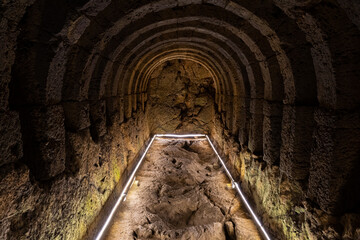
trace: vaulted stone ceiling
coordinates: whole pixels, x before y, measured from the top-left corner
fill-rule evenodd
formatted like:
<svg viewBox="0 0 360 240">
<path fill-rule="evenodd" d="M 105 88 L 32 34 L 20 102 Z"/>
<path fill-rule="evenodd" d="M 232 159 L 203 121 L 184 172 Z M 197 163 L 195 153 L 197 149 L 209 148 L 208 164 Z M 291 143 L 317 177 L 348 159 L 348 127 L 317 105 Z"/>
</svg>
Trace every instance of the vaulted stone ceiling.
<svg viewBox="0 0 360 240">
<path fill-rule="evenodd" d="M 261 165 L 262 170 L 255 175 L 273 179 L 289 179 L 290 185 L 297 189 L 301 200 L 335 219 L 349 212 L 359 214 L 359 193 L 360 119 L 359 115 L 360 99 L 360 6 L 357 0 L 232 0 L 164 0 L 154 1 L 106 0 L 56 1 L 33 0 L 29 1 L 3 1 L 0 6 L 0 72 L 1 76 L 0 97 L 1 167 L 3 180 L 10 173 L 23 175 L 28 189 L 46 182 L 54 187 L 54 181 L 64 181 L 70 174 L 78 183 L 87 173 L 84 166 L 94 165 L 88 158 L 89 151 L 98 159 L 122 159 L 124 169 L 154 130 L 143 126 L 147 119 L 143 114 L 148 100 L 148 88 L 153 72 L 166 62 L 180 59 L 194 62 L 207 69 L 213 79 L 215 91 L 214 100 L 216 110 L 211 133 L 227 155 L 232 156 L 230 162 L 236 168 L 240 158 L 244 163 L 237 169 L 253 195 L 263 199 L 263 194 L 247 174 Z M 113 172 L 116 161 L 108 166 L 111 184 L 107 186 L 108 191 L 92 210 L 92 215 L 78 219 L 87 219 L 85 225 L 65 232 L 75 231 L 81 237 L 122 175 Z M 305 221 L 293 220 L 297 232 L 316 232 L 314 227 L 307 231 Z M 275 213 L 270 205 L 261 209 L 269 226 Z M 91 190 L 85 188 L 83 195 L 75 197 L 80 205 Z M 3 234 L 9 232 L 10 220 L 2 225 Z M 330 231 L 328 225 L 341 220 L 328 220 L 322 231 Z M 5 211 L 0 219 L 10 219 L 11 213 Z M 15 207 L 11 202 L 23 196 L 18 192 L 8 204 Z M 8 198 L 7 190 L 1 189 L 2 198 Z M 342 217 L 352 225 L 354 217 Z M 116 146 L 122 148 L 121 154 L 114 150 L 108 152 Z M 292 206 L 301 205 L 297 200 L 290 200 Z M 42 190 L 43 197 L 51 195 L 47 190 Z M 289 198 L 297 198 L 298 194 L 288 193 Z M 15 184 L 11 191 L 19 191 L 20 187 Z M 100 173 L 94 179 L 102 179 L 105 173 Z M 336 234 L 345 234 L 343 230 L 335 229 Z M 279 225 L 270 228 L 279 233 Z M 29 209 L 34 209 L 35 203 L 31 201 Z M 272 190 L 282 183 L 273 183 Z M 18 215 L 28 211 L 14 211 Z M 244 170 L 246 166 L 252 166 L 250 170 Z M 245 155 L 252 160 L 247 163 Z M 307 214 L 316 210 L 306 210 Z"/>
</svg>

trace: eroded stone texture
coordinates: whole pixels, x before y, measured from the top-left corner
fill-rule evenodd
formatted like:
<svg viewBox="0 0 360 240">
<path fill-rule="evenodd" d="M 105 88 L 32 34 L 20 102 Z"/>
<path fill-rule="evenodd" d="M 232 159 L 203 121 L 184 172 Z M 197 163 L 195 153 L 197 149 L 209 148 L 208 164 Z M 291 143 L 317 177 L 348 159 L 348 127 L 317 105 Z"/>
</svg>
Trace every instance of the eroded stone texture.
<svg viewBox="0 0 360 240">
<path fill-rule="evenodd" d="M 206 140 L 200 141 L 192 141 L 157 139 L 153 144 L 146 157 L 143 165 L 135 177 L 139 184 L 134 184 L 128 194 L 125 202 L 123 202 L 105 239 L 211 239 L 225 240 L 230 235 L 234 239 L 261 239 L 254 223 L 244 211 L 242 204 L 231 187 L 227 187 L 228 180 L 221 166 Z"/>
<path fill-rule="evenodd" d="M 89 104 L 88 102 L 64 102 L 63 105 L 65 117 L 65 124 L 66 128 L 72 131 L 78 131 L 86 128 L 90 126 L 90 122 L 89 113 L 90 109 Z"/>
<path fill-rule="evenodd" d="M 341 225 L 338 217 L 326 213 L 318 206 L 314 206 L 306 200 L 307 193 L 302 182 L 295 181 L 286 177 L 280 170 L 278 166 L 268 166 L 263 162 L 261 157 L 255 155 L 247 150 L 246 146 L 243 146 L 241 152 L 237 155 L 230 154 L 240 147 L 231 140 L 231 135 L 225 130 L 222 121 L 215 121 L 215 129 L 211 134 L 218 143 L 219 147 L 226 157 L 228 166 L 234 166 L 234 168 L 240 175 L 242 180 L 242 187 L 247 191 L 247 196 L 255 201 L 256 211 L 261 217 L 263 222 L 267 229 L 277 229 L 272 235 L 282 239 L 300 239 L 309 237 L 315 239 L 321 236 L 325 239 L 339 239 L 342 233 L 337 230 Z M 353 221 L 347 228 L 351 229 L 349 234 L 356 235 L 357 227 L 350 228 L 349 226 L 355 226 Z M 272 114 L 281 115 L 280 107 L 272 106 L 273 109 Z M 348 114 L 348 116 L 340 119 L 351 119 L 356 118 L 354 114 Z M 264 116 L 268 115 L 267 106 L 264 110 Z M 354 199 L 354 196 L 347 198 Z M 342 126 L 346 126 L 345 122 Z"/>
<path fill-rule="evenodd" d="M 130 119 L 127 124 L 120 125 L 116 124 L 108 129 L 112 139 L 105 137 L 96 143 L 92 139 L 89 128 L 76 132 L 66 132 L 66 153 L 65 172 L 61 173 L 47 181 L 43 182 L 36 181 L 33 176 L 34 172 L 21 162 L 16 165 L 8 164 L 0 168 L 0 209 L 1 225 L 0 238 L 14 240 L 34 238 L 35 239 L 81 239 L 107 199 L 127 167 L 150 134 L 140 122 L 143 122 L 144 114 L 137 114 L 136 119 Z M 58 111 L 49 111 L 53 113 L 48 113 L 48 121 L 52 121 L 51 115 Z M 42 131 L 49 131 L 49 127 L 54 125 L 49 123 Z M 36 136 L 46 139 L 42 133 L 37 133 Z M 50 132 L 45 136 L 53 136 L 54 132 Z M 37 110 L 35 114 L 41 114 Z"/>
<path fill-rule="evenodd" d="M 249 125 L 250 115 L 249 106 L 250 104 L 249 99 L 240 99 L 239 102 L 240 103 L 238 107 L 239 127 L 239 134 L 238 132 L 239 138 L 238 136 L 240 144 L 245 146 L 247 146 L 249 138 Z"/>
<path fill-rule="evenodd" d="M 29 215 L 33 212 L 38 200 L 39 200 L 40 194 L 38 187 L 33 185 L 30 180 L 29 169 L 23 165 L 17 168 L 13 166 L 9 165 L 0 169 L 0 216 L 1 220 L 0 231 L 0 239 L 25 239 L 25 237 L 21 238 L 12 237 L 14 232 L 21 231 L 24 225 L 28 224 L 26 216 Z"/>
<path fill-rule="evenodd" d="M 100 100 L 100 101 L 92 103 L 91 102 L 90 109 L 90 113 L 91 129 L 91 133 L 95 141 L 97 141 L 99 137 L 100 137 L 106 134 L 106 112 L 105 114 L 106 108 L 106 103 L 104 100 Z"/>
<path fill-rule="evenodd" d="M 0 110 L 3 111 L 8 110 L 9 102 L 9 97 L 10 93 L 9 88 L 9 84 L 11 80 L 11 74 L 12 66 L 15 60 L 16 56 L 15 52 L 16 48 L 16 40 L 21 30 L 17 28 L 20 21 L 25 13 L 28 6 L 32 5 L 34 1 L 18 2 L 20 1 L 2 1 L 0 4 L 0 17 L 0 41 L 1 43 L 0 54 Z"/>
<path fill-rule="evenodd" d="M 14 112 L 0 112 L 0 136 L 3 136 L 0 140 L 0 150 L 1 154 L 0 159 L 0 166 L 9 163 L 14 162 L 19 159 L 23 156 L 23 150 L 21 130 L 20 122 L 18 113 Z"/>
<path fill-rule="evenodd" d="M 283 109 L 282 131 L 281 136 L 282 142 L 280 160 L 280 169 L 290 178 L 301 180 L 306 180 L 309 174 L 310 160 L 310 150 L 312 146 L 312 131 L 314 124 L 313 107 L 293 106 L 285 105 Z"/>
<path fill-rule="evenodd" d="M 353 211 L 359 207 L 357 203 L 360 199 L 359 192 L 353 190 L 352 187 L 346 186 L 350 181 L 352 186 L 354 186 L 360 183 L 360 178 L 356 170 L 359 165 L 359 149 L 356 147 L 360 145 L 360 130 L 357 122 L 350 120 L 357 117 L 355 113 L 342 114 L 341 117 L 333 111 L 330 112 L 323 109 L 318 109 L 315 113 L 315 119 L 317 124 L 314 136 L 316 144 L 311 153 L 311 165 L 309 183 L 309 195 L 317 201 L 322 209 L 330 213 L 336 213 L 349 211 Z"/>
<path fill-rule="evenodd" d="M 263 140 L 262 136 L 263 130 L 263 101 L 258 99 L 251 99 L 250 102 L 250 109 L 251 117 L 250 122 L 249 141 L 248 145 L 250 150 L 255 153 L 261 153 L 263 150 Z"/>
<path fill-rule="evenodd" d="M 359 229 L 354 220 L 348 221 L 346 217 L 341 224 L 339 217 L 329 214 L 306 200 L 307 193 L 304 190 L 303 183 L 288 178 L 276 165 L 270 166 L 263 161 L 261 157 L 255 155 L 244 147 L 236 154 L 230 154 L 237 151 L 234 149 L 240 149 L 236 142 L 232 142 L 230 134 L 225 131 L 220 121 L 215 121 L 215 127 L 211 134 L 217 142 L 222 151 L 222 155 L 227 159 L 227 164 L 232 170 L 240 174 L 242 181 L 241 185 L 247 196 L 254 201 L 255 210 L 260 217 L 266 229 L 270 231 L 272 235 L 279 239 L 340 239 L 341 233 L 337 229 L 346 226 L 347 232 L 350 236 L 356 236 Z"/>
<path fill-rule="evenodd" d="M 106 114 L 107 123 L 111 125 L 116 121 L 119 120 L 120 116 L 121 109 L 120 108 L 121 99 L 118 97 L 111 97 L 106 99 Z"/>
<path fill-rule="evenodd" d="M 25 137 L 27 144 L 25 146 L 25 151 L 28 155 L 26 160 L 37 179 L 41 179 L 45 180 L 53 177 L 64 171 L 65 167 L 65 159 L 66 155 L 65 148 L 65 137 L 64 118 L 64 114 L 62 106 L 52 106 L 50 107 L 43 107 L 35 108 L 29 111 L 28 114 L 24 114 L 23 122 L 27 132 Z"/>
<path fill-rule="evenodd" d="M 275 102 L 264 101 L 263 112 L 264 112 L 263 127 L 263 148 L 264 154 L 263 159 L 272 166 L 272 164 L 279 165 L 280 159 L 280 154 L 281 132 L 282 110 L 282 104 Z"/>
<path fill-rule="evenodd" d="M 342 224 L 343 222 L 344 227 L 344 231 L 342 237 L 342 238 L 346 240 L 351 239 L 359 239 L 360 237 L 360 229 L 356 227 L 359 226 L 360 226 L 360 216 L 356 214 L 345 214 L 341 219 Z"/>
<path fill-rule="evenodd" d="M 149 98 L 146 111 L 148 119 L 149 128 L 154 132 L 158 133 L 187 132 L 197 132 L 202 133 L 210 131 L 208 130 L 214 115 L 213 91 L 213 81 L 209 72 L 199 64 L 190 61 L 178 60 L 175 60 L 166 62 L 156 69 L 152 75 L 149 86 Z"/>
</svg>

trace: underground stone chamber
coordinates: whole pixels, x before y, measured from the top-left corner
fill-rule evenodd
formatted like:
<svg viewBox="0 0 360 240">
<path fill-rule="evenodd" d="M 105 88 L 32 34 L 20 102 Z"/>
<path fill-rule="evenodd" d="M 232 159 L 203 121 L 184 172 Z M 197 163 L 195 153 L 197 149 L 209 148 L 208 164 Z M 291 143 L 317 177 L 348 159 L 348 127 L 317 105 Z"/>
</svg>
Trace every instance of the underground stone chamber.
<svg viewBox="0 0 360 240">
<path fill-rule="evenodd" d="M 249 199 L 262 222 L 275 239 L 360 239 L 360 174 L 360 118 L 359 113 L 360 91 L 360 4 L 354 0 L 311 0 L 307 1 L 287 0 L 162 0 L 156 1 L 126 0 L 58 1 L 31 0 L 27 1 L 1 1 L 0 6 L 0 137 L 0 239 L 84 239 L 119 186 L 129 173 L 132 165 L 152 135 L 158 133 L 203 133 L 209 135 Z"/>
</svg>

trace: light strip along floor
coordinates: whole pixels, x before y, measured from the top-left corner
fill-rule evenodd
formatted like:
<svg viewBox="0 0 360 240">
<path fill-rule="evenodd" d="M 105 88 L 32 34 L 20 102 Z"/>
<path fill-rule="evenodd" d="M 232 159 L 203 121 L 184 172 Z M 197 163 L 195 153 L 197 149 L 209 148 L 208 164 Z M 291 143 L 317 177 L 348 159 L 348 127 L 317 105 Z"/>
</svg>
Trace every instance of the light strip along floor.
<svg viewBox="0 0 360 240">
<path fill-rule="evenodd" d="M 232 187 L 235 188 L 242 200 L 245 204 L 252 217 L 255 221 L 258 227 L 261 231 L 266 240 L 270 240 L 271 239 L 269 235 L 266 231 L 259 219 L 254 212 L 245 196 L 241 190 L 239 183 L 236 182 L 230 172 L 225 163 L 221 157 L 213 144 L 210 139 L 208 135 L 202 134 L 155 134 L 151 139 L 143 154 L 136 165 L 127 182 L 124 188 L 113 207 L 104 224 L 94 240 L 100 240 L 103 236 L 113 217 L 121 202 L 125 200 L 127 193 L 135 179 L 135 175 L 142 163 L 145 157 L 153 142 L 157 138 L 167 138 L 184 139 L 191 138 L 194 140 L 207 140 L 215 153 L 221 164 L 224 168 L 226 173 L 232 184 Z"/>
</svg>

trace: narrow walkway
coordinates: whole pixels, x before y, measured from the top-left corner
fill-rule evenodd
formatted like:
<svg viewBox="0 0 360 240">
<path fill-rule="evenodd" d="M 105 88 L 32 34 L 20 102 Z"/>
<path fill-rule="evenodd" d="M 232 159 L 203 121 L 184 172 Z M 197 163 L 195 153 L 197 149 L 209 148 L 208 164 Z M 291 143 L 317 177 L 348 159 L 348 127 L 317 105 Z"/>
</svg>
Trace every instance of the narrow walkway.
<svg viewBox="0 0 360 240">
<path fill-rule="evenodd" d="M 118 210 L 104 239 L 112 240 L 155 239 L 177 239 L 196 240 L 203 239 L 210 240 L 243 239 L 251 240 L 262 239 L 254 223 L 243 207 L 234 190 L 228 188 L 229 181 L 210 146 L 206 140 L 178 140 L 156 139 L 148 152 L 142 167 L 137 173 L 136 182 L 130 190 L 125 201 Z"/>
</svg>

